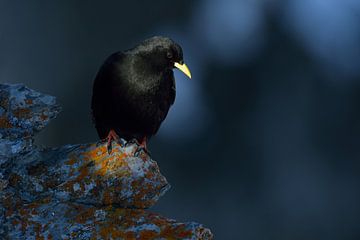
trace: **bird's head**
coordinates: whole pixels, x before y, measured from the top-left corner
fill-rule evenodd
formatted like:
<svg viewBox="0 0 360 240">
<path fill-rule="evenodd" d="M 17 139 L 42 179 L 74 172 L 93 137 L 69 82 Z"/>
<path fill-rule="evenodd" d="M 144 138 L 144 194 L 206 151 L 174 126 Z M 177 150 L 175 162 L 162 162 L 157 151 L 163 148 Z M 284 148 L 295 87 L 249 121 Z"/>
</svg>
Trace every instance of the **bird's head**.
<svg viewBox="0 0 360 240">
<path fill-rule="evenodd" d="M 146 64 L 151 65 L 151 67 L 159 70 L 160 71 L 176 68 L 183 72 L 187 76 L 191 79 L 191 73 L 187 66 L 184 62 L 182 49 L 179 45 L 169 38 L 159 36 L 155 36 L 144 41 L 139 45 L 135 48 L 131 50 L 138 54 L 142 56 L 143 59 L 146 59 Z"/>
</svg>

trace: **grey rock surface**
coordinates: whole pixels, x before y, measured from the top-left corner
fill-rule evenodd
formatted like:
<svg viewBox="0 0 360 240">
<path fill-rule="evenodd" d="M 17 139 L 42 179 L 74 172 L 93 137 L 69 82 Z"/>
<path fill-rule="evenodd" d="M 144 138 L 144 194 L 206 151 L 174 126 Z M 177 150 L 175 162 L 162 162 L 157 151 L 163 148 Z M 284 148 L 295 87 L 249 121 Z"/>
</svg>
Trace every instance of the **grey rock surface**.
<svg viewBox="0 0 360 240">
<path fill-rule="evenodd" d="M 60 110 L 54 97 L 39 93 L 20 84 L 16 85 L 0 84 L 0 239 L 168 239 L 212 239 L 212 233 L 200 224 L 192 222 L 186 223 L 181 223 L 144 210 L 153 205 L 171 187 L 161 173 L 157 164 L 137 143 L 127 143 L 122 140 L 121 144 L 113 142 L 112 154 L 108 154 L 106 143 L 101 141 L 95 143 L 72 145 L 67 145 L 57 148 L 47 148 L 41 149 L 35 146 L 33 136 L 46 126 L 50 120 L 56 117 Z"/>
</svg>

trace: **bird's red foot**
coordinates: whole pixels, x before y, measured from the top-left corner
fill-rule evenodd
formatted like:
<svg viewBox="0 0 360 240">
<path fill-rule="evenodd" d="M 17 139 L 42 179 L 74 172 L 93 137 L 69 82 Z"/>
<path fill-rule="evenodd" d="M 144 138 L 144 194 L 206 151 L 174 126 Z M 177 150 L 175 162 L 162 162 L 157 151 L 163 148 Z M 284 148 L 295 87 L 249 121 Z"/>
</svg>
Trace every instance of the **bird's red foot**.
<svg viewBox="0 0 360 240">
<path fill-rule="evenodd" d="M 147 137 L 143 137 L 139 142 L 139 139 L 135 138 L 134 138 L 130 141 L 127 143 L 135 144 L 137 145 L 137 149 L 134 154 L 134 156 L 138 156 L 138 154 L 142 153 L 140 152 L 144 152 L 149 155 L 150 155 L 150 153 L 148 149 L 147 148 Z"/>
<path fill-rule="evenodd" d="M 139 147 L 137 149 L 135 153 L 135 155 L 139 154 L 142 150 L 143 151 L 148 155 L 150 155 L 150 152 L 147 147 L 147 137 L 143 137 L 139 143 L 136 139 L 136 141 Z"/>
<path fill-rule="evenodd" d="M 143 137 L 140 143 L 139 142 L 140 147 L 144 148 L 147 152 L 148 148 L 147 150 L 147 137 Z"/>
<path fill-rule="evenodd" d="M 107 142 L 107 146 L 108 154 L 111 154 L 112 150 L 112 142 L 113 140 L 118 141 L 119 141 L 120 138 L 119 137 L 116 132 L 112 129 L 109 132 L 107 138 L 106 136 Z"/>
</svg>

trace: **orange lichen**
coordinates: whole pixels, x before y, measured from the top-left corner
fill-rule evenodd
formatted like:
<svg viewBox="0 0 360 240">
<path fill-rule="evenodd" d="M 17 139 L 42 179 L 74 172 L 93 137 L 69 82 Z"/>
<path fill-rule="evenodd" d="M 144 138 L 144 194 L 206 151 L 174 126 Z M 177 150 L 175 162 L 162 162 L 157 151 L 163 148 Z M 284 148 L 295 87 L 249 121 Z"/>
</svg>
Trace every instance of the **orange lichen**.
<svg viewBox="0 0 360 240">
<path fill-rule="evenodd" d="M 113 200 L 113 195 L 111 191 L 108 190 L 104 192 L 102 202 L 104 203 L 102 204 L 108 205 L 112 204 L 114 199 Z"/>
<path fill-rule="evenodd" d="M 154 186 L 149 182 L 145 182 L 141 180 L 133 180 L 135 181 L 131 182 L 131 186 L 133 190 L 134 193 L 133 194 L 132 205 L 136 206 L 138 208 L 147 208 L 154 204 L 155 202 L 155 200 L 151 199 L 146 200 L 145 201 L 144 196 L 146 196 L 149 190 L 154 188 Z"/>
<path fill-rule="evenodd" d="M 125 153 L 121 152 L 118 148 L 114 148 L 111 155 L 108 154 L 106 145 L 105 144 L 96 147 L 93 143 L 92 145 L 88 146 L 88 150 L 82 151 L 79 155 L 72 154 L 69 158 L 68 165 L 79 161 L 89 162 L 90 161 L 94 162 L 96 171 L 93 172 L 94 175 L 105 176 L 110 171 L 115 169 L 119 169 L 122 167 L 126 166 L 126 161 L 123 160 L 129 156 Z M 128 175 L 125 171 L 124 174 Z"/>
<path fill-rule="evenodd" d="M 186 224 L 179 224 L 172 220 L 167 219 L 156 214 L 140 209 L 128 209 L 116 208 L 112 206 L 105 207 L 100 209 L 105 212 L 106 219 L 97 219 L 96 212 L 100 208 L 94 207 L 87 207 L 83 205 L 75 203 L 67 203 L 68 208 L 64 214 L 69 220 L 69 224 L 78 223 L 76 224 L 81 224 L 85 227 L 89 227 L 92 234 L 91 239 L 126 239 L 130 240 L 134 239 L 157 239 L 161 238 L 168 239 L 190 239 L 193 233 L 191 229 L 187 229 Z M 13 225 L 17 225 L 20 224 L 20 230 L 24 233 L 31 228 L 36 239 L 44 239 L 43 233 L 48 230 L 51 224 L 42 224 L 34 220 L 32 216 L 37 214 L 35 210 L 42 206 L 43 202 L 35 202 L 37 203 L 28 204 L 19 209 L 21 220 L 16 219 L 12 220 Z M 160 233 L 154 230 L 141 228 L 148 224 L 154 224 L 160 229 Z M 71 238 L 75 238 L 79 237 L 77 232 L 68 232 Z M 68 227 L 64 225 L 64 231 L 69 231 Z M 53 239 L 49 235 L 47 239 Z"/>
<path fill-rule="evenodd" d="M 155 239 L 153 238 L 158 237 L 158 233 L 156 231 L 148 230 L 142 230 L 140 233 L 140 239 Z"/>
<path fill-rule="evenodd" d="M 184 229 L 183 228 L 180 232 L 179 230 L 177 236 L 181 238 L 186 238 L 190 237 L 192 233 L 191 230 L 187 230 L 187 231 Z"/>
<path fill-rule="evenodd" d="M 86 166 L 82 166 L 79 170 L 79 174 L 76 180 L 77 182 L 81 182 L 83 179 L 89 175 L 89 168 Z"/>
<path fill-rule="evenodd" d="M 34 229 L 36 233 L 35 239 L 38 240 L 42 240 L 46 239 L 41 235 L 42 226 L 40 224 L 36 223 L 32 224 L 34 225 Z"/>
<path fill-rule="evenodd" d="M 12 128 L 13 126 L 8 119 L 4 116 L 3 116 L 1 117 L 0 118 L 0 128 L 9 129 L 7 128 Z"/>
<path fill-rule="evenodd" d="M 179 238 L 189 238 L 191 235 L 191 230 L 186 230 L 185 225 L 186 224 L 181 224 L 176 227 L 169 225 L 162 231 L 161 232 L 160 236 L 166 238 L 168 238 L 172 236 L 176 236 Z"/>
<path fill-rule="evenodd" d="M 13 115 L 18 118 L 29 118 L 30 116 L 31 110 L 26 108 L 19 108 L 13 111 Z"/>
<path fill-rule="evenodd" d="M 65 164 L 69 165 L 73 165 L 77 162 L 75 158 L 70 158 Z"/>
<path fill-rule="evenodd" d="M 136 233 L 132 231 L 125 231 L 121 229 L 118 225 L 114 224 L 111 222 L 106 222 L 106 224 L 101 224 L 100 229 L 98 233 L 100 235 L 101 239 L 122 239 L 133 240 L 137 239 L 136 237 Z M 139 238 L 142 239 L 150 239 L 148 238 Z"/>
<path fill-rule="evenodd" d="M 84 183 L 85 179 L 89 178 L 90 177 L 89 173 L 89 169 L 87 166 L 83 165 L 78 170 L 78 175 L 75 179 L 71 180 L 69 180 L 63 184 L 61 184 L 63 185 L 59 188 L 68 192 L 74 193 L 74 184 L 79 184 L 79 186 L 81 190 L 82 191 L 78 193 L 80 194 L 84 193 L 85 189 Z M 69 174 L 72 175 L 73 171 Z"/>
<path fill-rule="evenodd" d="M 107 154 L 107 150 L 105 145 L 102 145 L 98 147 L 91 145 L 90 148 L 92 150 L 82 152 L 81 155 L 82 155 L 84 160 L 89 161 L 87 160 L 92 160 L 96 162 L 103 158 L 104 156 L 102 155 Z"/>
<path fill-rule="evenodd" d="M 40 119 L 43 121 L 46 121 L 48 118 L 48 116 L 43 113 L 40 115 Z"/>
<path fill-rule="evenodd" d="M 136 233 L 132 231 L 128 231 L 124 233 L 125 240 L 126 239 L 127 239 L 131 240 L 136 239 Z"/>
<path fill-rule="evenodd" d="M 95 208 L 91 207 L 93 208 L 90 208 L 82 212 L 76 216 L 75 221 L 78 223 L 83 224 L 87 221 L 93 218 L 94 218 Z"/>
</svg>

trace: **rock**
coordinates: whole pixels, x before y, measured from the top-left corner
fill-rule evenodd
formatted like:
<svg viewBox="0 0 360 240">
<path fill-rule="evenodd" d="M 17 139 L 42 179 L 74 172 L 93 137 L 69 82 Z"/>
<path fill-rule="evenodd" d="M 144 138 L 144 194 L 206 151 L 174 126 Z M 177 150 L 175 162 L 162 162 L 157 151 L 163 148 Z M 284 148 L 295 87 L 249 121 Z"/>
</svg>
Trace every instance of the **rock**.
<svg viewBox="0 0 360 240">
<path fill-rule="evenodd" d="M 26 87 L 21 84 L 0 84 L 0 164 L 5 163 L 7 159 L 11 158 L 26 151 L 31 151 L 33 146 L 33 136 L 47 125 L 51 119 L 55 118 L 61 109 L 56 103 L 55 97 L 39 93 Z"/>
<path fill-rule="evenodd" d="M 97 207 L 75 203 L 69 203 L 55 202 L 49 199 L 46 199 L 40 202 L 35 202 L 25 205 L 18 212 L 6 213 L 8 216 L 7 227 L 12 230 L 8 232 L 8 236 L 12 239 L 49 239 L 59 237 L 63 239 L 211 239 L 211 232 L 200 224 L 192 222 L 186 223 L 178 223 L 174 220 L 168 219 L 156 214 L 140 209 L 125 209 L 112 206 L 101 207 Z"/>
<path fill-rule="evenodd" d="M 9 189 L 20 194 L 23 201 L 30 202 L 51 196 L 61 201 L 73 201 L 100 206 L 114 204 L 126 208 L 147 208 L 153 205 L 170 187 L 164 176 L 162 176 L 156 163 L 142 150 L 138 151 L 139 146 L 135 143 L 124 146 L 114 143 L 113 149 L 110 156 L 107 151 L 106 144 L 100 142 L 96 144 L 70 145 L 55 149 L 48 149 L 41 151 L 35 151 L 27 154 L 23 157 L 18 158 L 9 174 Z"/>
<path fill-rule="evenodd" d="M 1 138 L 10 139 L 18 139 L 24 137 L 29 137 L 34 135 L 34 133 L 38 132 L 45 127 L 52 118 L 56 117 L 60 110 L 60 108 L 56 103 L 55 97 L 39 93 L 26 87 L 21 84 L 0 84 L 0 130 Z"/>
<path fill-rule="evenodd" d="M 34 145 L 34 135 L 46 126 L 51 119 L 56 117 L 60 110 L 54 97 L 42 94 L 21 85 L 0 84 L 0 239 L 188 239 L 212 239 L 212 232 L 196 222 L 181 223 L 144 210 L 154 205 L 157 201 L 170 187 L 165 177 L 161 174 L 157 163 L 135 142 L 127 142 L 122 140 L 118 143 L 113 142 L 112 153 L 108 154 L 105 142 L 73 145 L 67 145 L 57 148 L 45 148 L 41 149 Z"/>
</svg>

